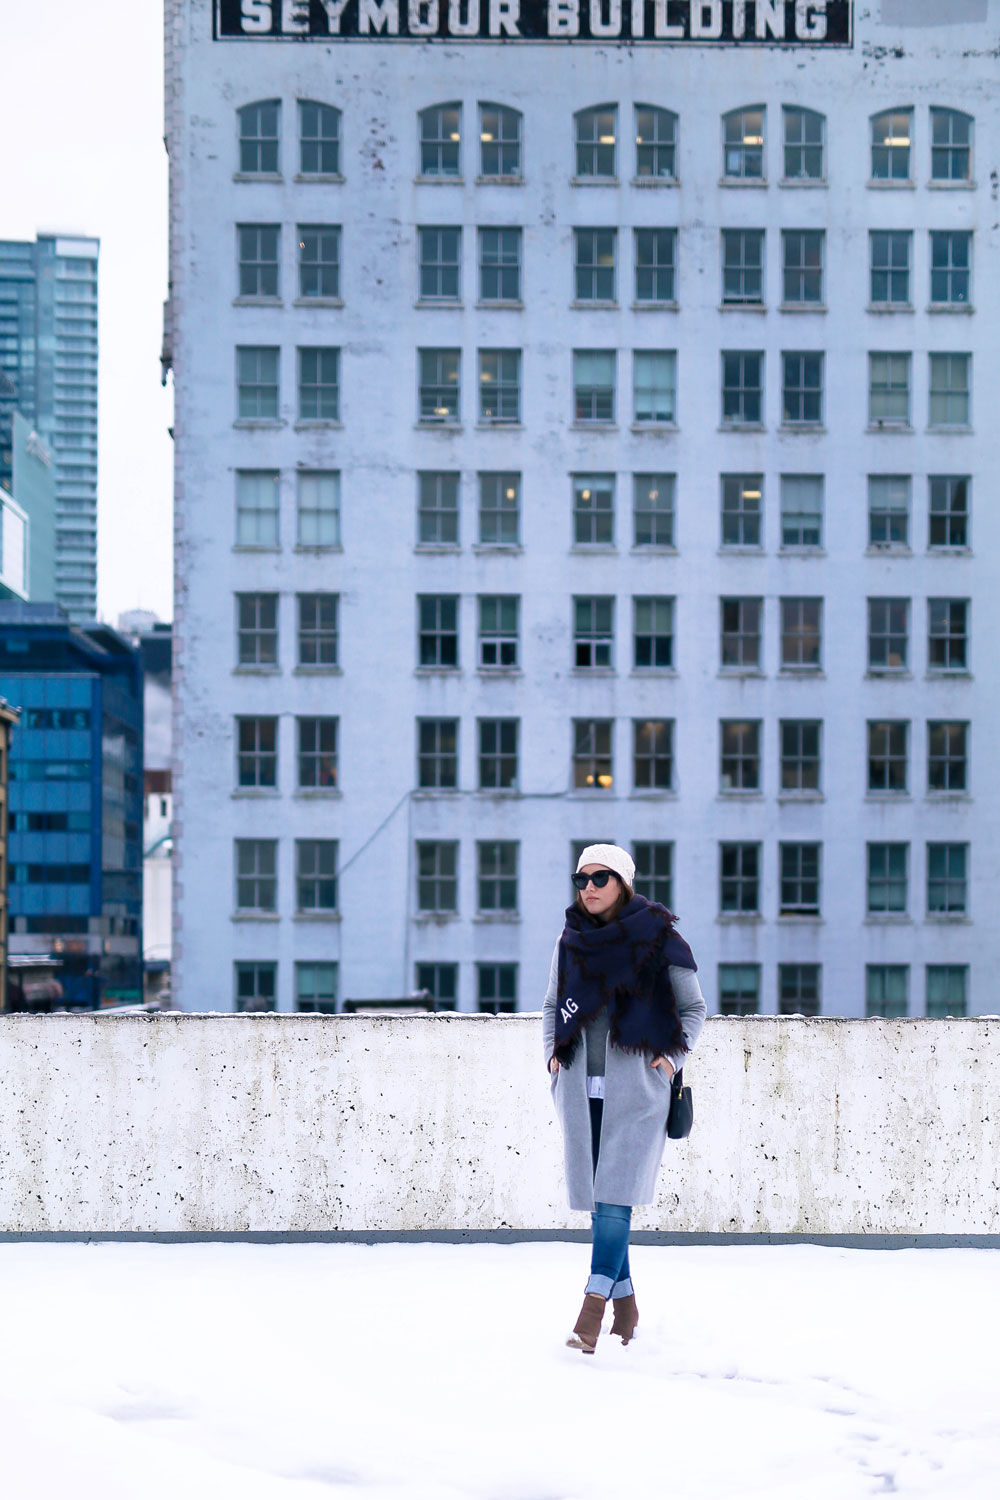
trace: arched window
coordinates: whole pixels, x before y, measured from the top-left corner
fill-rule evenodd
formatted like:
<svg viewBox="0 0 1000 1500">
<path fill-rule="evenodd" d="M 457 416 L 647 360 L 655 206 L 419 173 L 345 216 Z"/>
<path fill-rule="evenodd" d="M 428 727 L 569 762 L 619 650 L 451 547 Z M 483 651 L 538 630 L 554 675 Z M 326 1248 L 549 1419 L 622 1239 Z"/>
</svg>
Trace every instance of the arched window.
<svg viewBox="0 0 1000 1500">
<path fill-rule="evenodd" d="M 242 174 L 275 174 L 279 172 L 280 100 L 273 100 L 254 102 L 238 110 L 239 132 L 239 169 Z"/>
<path fill-rule="evenodd" d="M 479 106 L 480 118 L 481 176 L 486 177 L 516 178 L 522 176 L 521 144 L 522 138 L 522 117 L 519 111 L 493 103 L 481 102 Z"/>
<path fill-rule="evenodd" d="M 764 180 L 765 122 L 765 106 L 750 106 L 732 111 L 723 116 L 723 141 L 724 151 L 723 174 L 725 178 L 743 180 Z"/>
<path fill-rule="evenodd" d="M 973 120 L 971 116 L 952 109 L 931 107 L 931 178 L 935 181 L 970 181 Z"/>
<path fill-rule="evenodd" d="M 646 105 L 637 105 L 635 112 L 636 136 L 636 177 L 646 179 L 676 179 L 676 153 L 678 117 L 673 111 Z"/>
<path fill-rule="evenodd" d="M 575 174 L 577 178 L 614 178 L 616 174 L 617 105 L 606 104 L 577 112 L 575 118 L 576 164 Z"/>
<path fill-rule="evenodd" d="M 795 106 L 784 106 L 783 111 L 784 139 L 783 175 L 787 181 L 825 179 L 825 116 L 812 110 Z"/>
<path fill-rule="evenodd" d="M 877 181 L 908 181 L 910 177 L 910 158 L 912 134 L 912 109 L 906 108 L 883 112 L 871 118 L 871 178 Z"/>
<path fill-rule="evenodd" d="M 340 129 L 341 113 L 339 109 L 310 100 L 298 100 L 299 118 L 300 174 L 305 175 L 340 175 Z"/>
<path fill-rule="evenodd" d="M 454 102 L 430 107 L 419 113 L 420 175 L 425 177 L 456 178 L 460 175 L 461 103 Z"/>
</svg>

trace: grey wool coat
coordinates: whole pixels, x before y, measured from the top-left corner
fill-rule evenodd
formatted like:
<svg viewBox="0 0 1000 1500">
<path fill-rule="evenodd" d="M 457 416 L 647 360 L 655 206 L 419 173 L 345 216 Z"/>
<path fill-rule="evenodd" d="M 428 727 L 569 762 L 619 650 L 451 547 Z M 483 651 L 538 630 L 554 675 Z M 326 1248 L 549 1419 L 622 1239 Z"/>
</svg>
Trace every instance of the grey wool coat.
<svg viewBox="0 0 1000 1500">
<path fill-rule="evenodd" d="M 670 1099 L 670 1083 L 664 1068 L 651 1068 L 652 1053 L 626 1053 L 607 1042 L 601 1141 L 596 1176 L 593 1170 L 585 1045 L 577 1048 L 572 1064 L 550 1075 L 550 1089 L 563 1134 L 566 1178 L 570 1209 L 593 1212 L 596 1201 L 621 1205 L 639 1205 L 651 1203 L 666 1140 L 666 1125 Z M 693 1050 L 707 1013 L 695 971 L 670 965 L 669 974 L 687 1047 Z M 543 1044 L 546 1067 L 552 1055 L 555 1036 L 559 941 L 556 942 L 543 1009 Z M 685 1060 L 671 1055 L 670 1061 L 677 1067 Z"/>
</svg>

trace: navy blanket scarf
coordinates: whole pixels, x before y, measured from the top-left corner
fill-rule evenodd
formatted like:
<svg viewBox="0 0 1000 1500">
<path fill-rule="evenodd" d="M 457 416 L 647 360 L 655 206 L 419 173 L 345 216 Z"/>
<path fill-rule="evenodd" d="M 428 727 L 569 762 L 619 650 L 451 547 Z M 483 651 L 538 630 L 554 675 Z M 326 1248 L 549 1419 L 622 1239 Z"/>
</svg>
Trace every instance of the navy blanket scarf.
<svg viewBox="0 0 1000 1500">
<path fill-rule="evenodd" d="M 698 969 L 688 944 L 674 931 L 672 915 L 666 908 L 636 894 L 610 922 L 597 924 L 575 905 L 566 909 L 566 923 L 559 945 L 557 1004 L 554 1054 L 563 1066 L 568 1066 L 578 1046 L 582 1029 L 605 1005 L 609 1010 L 609 1043 L 627 1052 L 649 1051 L 656 1055 L 687 1051 L 668 971 L 670 965 Z"/>
</svg>

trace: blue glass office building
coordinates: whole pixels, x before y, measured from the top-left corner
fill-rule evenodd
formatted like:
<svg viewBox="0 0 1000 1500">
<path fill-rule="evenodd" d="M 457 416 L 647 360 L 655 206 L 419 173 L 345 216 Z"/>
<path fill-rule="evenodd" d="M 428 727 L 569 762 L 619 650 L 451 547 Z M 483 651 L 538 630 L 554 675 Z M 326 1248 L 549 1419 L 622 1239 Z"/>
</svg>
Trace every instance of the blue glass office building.
<svg viewBox="0 0 1000 1500">
<path fill-rule="evenodd" d="M 42 235 L 30 242 L 0 240 L 0 481 L 10 490 L 14 463 L 13 415 L 16 410 L 37 430 L 53 460 L 55 487 L 55 590 L 43 596 L 62 604 L 71 619 L 86 623 L 96 616 L 98 383 L 98 240 L 70 235 Z"/>
<path fill-rule="evenodd" d="M 10 751 L 9 824 L 9 953 L 51 956 L 57 962 L 67 1004 L 93 1006 L 116 999 L 142 998 L 142 809 L 143 673 L 140 653 L 107 625 L 72 626 L 57 605 L 0 603 L 0 695 L 23 711 Z"/>
</svg>

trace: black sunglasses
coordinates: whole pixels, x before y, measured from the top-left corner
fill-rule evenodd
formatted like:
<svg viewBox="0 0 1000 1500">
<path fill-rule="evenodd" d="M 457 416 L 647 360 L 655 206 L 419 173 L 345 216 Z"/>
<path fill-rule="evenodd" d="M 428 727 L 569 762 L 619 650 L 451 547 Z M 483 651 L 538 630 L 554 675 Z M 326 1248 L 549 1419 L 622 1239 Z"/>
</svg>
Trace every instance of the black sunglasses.
<svg viewBox="0 0 1000 1500">
<path fill-rule="evenodd" d="M 592 882 L 597 889 L 603 889 L 612 877 L 618 878 L 611 870 L 600 870 L 592 874 L 576 873 L 571 877 L 574 887 L 581 892 L 586 889 L 587 884 Z"/>
</svg>

